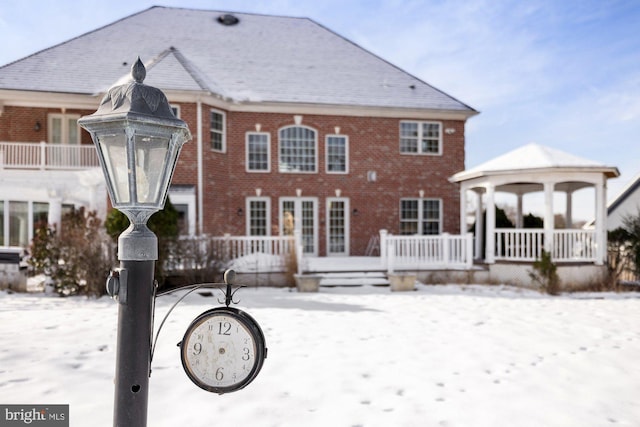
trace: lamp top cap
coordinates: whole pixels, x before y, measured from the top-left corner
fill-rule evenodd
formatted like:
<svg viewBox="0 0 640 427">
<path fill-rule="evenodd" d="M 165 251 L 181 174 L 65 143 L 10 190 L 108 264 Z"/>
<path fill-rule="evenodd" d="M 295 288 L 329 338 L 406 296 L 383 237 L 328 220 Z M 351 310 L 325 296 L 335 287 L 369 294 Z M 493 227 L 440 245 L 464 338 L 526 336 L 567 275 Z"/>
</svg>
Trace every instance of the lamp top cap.
<svg viewBox="0 0 640 427">
<path fill-rule="evenodd" d="M 186 123 L 175 116 L 165 94 L 159 89 L 143 83 L 147 73 L 144 65 L 139 56 L 131 68 L 131 79 L 126 83 L 112 87 L 108 90 L 96 112 L 80 119 L 79 124 L 85 128 L 90 122 L 103 121 L 132 120 L 142 122 L 151 122 L 185 129 L 185 139 L 191 139 Z"/>
</svg>

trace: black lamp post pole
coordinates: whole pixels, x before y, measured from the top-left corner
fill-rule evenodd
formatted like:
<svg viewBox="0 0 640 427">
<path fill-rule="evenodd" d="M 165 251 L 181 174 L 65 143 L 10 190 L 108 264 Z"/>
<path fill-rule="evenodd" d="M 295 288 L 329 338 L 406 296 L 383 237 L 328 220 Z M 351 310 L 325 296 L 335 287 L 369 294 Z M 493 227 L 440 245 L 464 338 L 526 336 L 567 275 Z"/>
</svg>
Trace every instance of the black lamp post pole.
<svg viewBox="0 0 640 427">
<path fill-rule="evenodd" d="M 153 325 L 154 297 L 154 268 L 157 257 L 157 237 L 146 226 L 146 218 L 143 223 L 133 224 L 120 236 L 118 241 L 120 265 L 117 295 L 119 304 L 118 332 L 114 405 L 114 427 L 145 427 L 147 423 L 147 416 Z"/>
<path fill-rule="evenodd" d="M 127 291 L 127 301 L 119 306 L 116 370 L 114 408 L 114 427 L 139 427 L 147 425 L 147 416 L 152 329 L 153 309 L 153 287 L 154 261 L 121 261 L 121 271 L 126 271 Z"/>
</svg>

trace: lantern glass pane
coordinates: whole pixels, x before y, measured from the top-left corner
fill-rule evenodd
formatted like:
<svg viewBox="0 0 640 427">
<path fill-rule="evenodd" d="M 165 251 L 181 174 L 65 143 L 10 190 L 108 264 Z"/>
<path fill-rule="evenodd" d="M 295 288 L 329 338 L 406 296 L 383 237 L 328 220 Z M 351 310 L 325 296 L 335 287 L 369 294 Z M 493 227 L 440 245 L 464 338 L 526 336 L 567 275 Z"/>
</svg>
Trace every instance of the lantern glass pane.
<svg viewBox="0 0 640 427">
<path fill-rule="evenodd" d="M 165 178 L 166 159 L 169 148 L 170 139 L 165 137 L 159 137 L 137 134 L 135 137 L 135 158 L 137 201 L 138 203 L 151 204 L 158 204 L 163 202 L 164 191 L 166 191 Z"/>
<path fill-rule="evenodd" d="M 127 157 L 126 148 L 127 138 L 124 132 L 120 134 L 99 135 L 99 146 L 105 165 L 108 176 L 107 182 L 112 186 L 114 199 L 113 204 L 130 203 Z"/>
</svg>

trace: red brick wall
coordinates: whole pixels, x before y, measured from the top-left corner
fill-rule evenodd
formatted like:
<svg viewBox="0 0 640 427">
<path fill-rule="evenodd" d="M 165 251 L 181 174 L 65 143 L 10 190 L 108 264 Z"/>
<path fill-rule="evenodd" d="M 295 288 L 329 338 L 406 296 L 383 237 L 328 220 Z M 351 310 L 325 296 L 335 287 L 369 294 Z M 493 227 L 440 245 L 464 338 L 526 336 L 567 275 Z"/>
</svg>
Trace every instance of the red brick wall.
<svg viewBox="0 0 640 427">
<path fill-rule="evenodd" d="M 255 188 L 261 188 L 263 197 L 271 197 L 272 230 L 278 227 L 279 197 L 295 197 L 297 188 L 302 190 L 302 197 L 318 197 L 319 241 L 319 255 L 326 255 L 326 197 L 335 197 L 335 189 L 341 189 L 341 197 L 350 198 L 350 210 L 357 209 L 359 214 L 350 218 L 350 251 L 352 255 L 363 255 L 370 238 L 384 228 L 395 234 L 399 234 L 399 202 L 401 198 L 418 198 L 420 190 L 424 190 L 424 198 L 442 198 L 443 210 L 443 232 L 459 233 L 459 186 L 448 182 L 449 177 L 464 169 L 464 121 L 442 121 L 442 129 L 454 128 L 454 134 L 443 133 L 443 156 L 403 155 L 399 154 L 399 123 L 403 118 L 380 118 L 316 115 L 303 115 L 302 125 L 316 129 L 318 138 L 317 173 L 278 173 L 278 129 L 295 124 L 293 114 L 226 112 L 226 154 L 210 150 L 209 133 L 209 107 L 203 104 L 204 206 L 203 231 L 213 235 L 229 234 L 244 235 L 246 230 L 245 215 L 237 216 L 238 207 L 246 211 L 245 198 L 255 196 Z M 61 113 L 60 109 L 28 108 L 5 106 L 0 119 L 0 141 L 36 142 L 47 139 L 47 113 Z M 172 183 L 197 185 L 197 117 L 196 104 L 179 104 L 181 116 L 189 125 L 194 138 L 184 145 Z M 245 134 L 256 130 L 256 123 L 261 124 L 261 132 L 269 132 L 271 141 L 271 173 L 247 173 L 245 166 Z M 325 173 L 325 135 L 335 133 L 336 125 L 349 139 L 349 171 L 347 175 Z M 82 144 L 92 144 L 88 132 L 82 131 Z M 367 182 L 367 171 L 376 171 L 376 182 Z M 95 111 L 67 110 L 69 114 L 87 115 Z M 39 131 L 33 130 L 36 122 L 42 124 Z"/>
<path fill-rule="evenodd" d="M 5 106 L 3 112 L 0 116 L 0 141 L 11 142 L 11 141 L 22 142 L 39 142 L 48 140 L 48 114 L 52 113 L 61 114 L 61 108 L 39 108 L 23 107 Z M 81 116 L 92 114 L 96 110 L 73 110 L 67 109 L 64 114 L 73 114 Z M 88 133 L 83 131 L 81 135 L 81 144 L 92 144 L 91 138 Z M 36 123 L 40 123 L 40 129 L 36 131 Z"/>
<path fill-rule="evenodd" d="M 418 198 L 420 190 L 424 190 L 424 198 L 442 198 L 443 210 L 443 232 L 459 233 L 459 193 L 457 185 L 449 183 L 448 177 L 464 169 L 464 121 L 443 121 L 442 129 L 455 128 L 454 134 L 443 133 L 443 156 L 403 155 L 399 153 L 399 123 L 401 119 L 313 115 L 304 115 L 302 124 L 318 131 L 318 173 L 278 173 L 278 129 L 295 124 L 292 114 L 227 112 L 226 154 L 212 151 L 209 142 L 209 107 L 203 106 L 204 190 L 204 232 L 216 235 L 227 233 L 243 236 L 246 232 L 245 215 L 237 216 L 237 208 L 245 209 L 245 197 L 255 197 L 255 188 L 261 188 L 263 197 L 271 197 L 272 230 L 278 227 L 279 197 L 295 197 L 297 188 L 302 190 L 302 197 L 318 197 L 319 241 L 319 254 L 325 255 L 326 228 L 326 197 L 335 197 L 335 189 L 341 189 L 341 197 L 350 198 L 350 210 L 357 209 L 359 214 L 350 218 L 350 247 L 352 255 L 363 255 L 370 238 L 384 228 L 395 234 L 399 233 L 399 202 L 401 198 Z M 261 132 L 269 132 L 271 143 L 271 173 L 248 173 L 245 166 L 245 134 L 256 130 L 256 123 L 261 124 Z M 325 135 L 335 133 L 335 126 L 340 127 L 340 133 L 349 137 L 349 175 L 325 174 Z M 174 180 L 176 184 L 196 183 L 196 162 L 195 121 L 191 121 L 188 106 L 181 106 L 182 119 L 188 122 L 195 138 L 184 147 Z M 367 171 L 376 171 L 377 182 L 367 182 Z"/>
</svg>

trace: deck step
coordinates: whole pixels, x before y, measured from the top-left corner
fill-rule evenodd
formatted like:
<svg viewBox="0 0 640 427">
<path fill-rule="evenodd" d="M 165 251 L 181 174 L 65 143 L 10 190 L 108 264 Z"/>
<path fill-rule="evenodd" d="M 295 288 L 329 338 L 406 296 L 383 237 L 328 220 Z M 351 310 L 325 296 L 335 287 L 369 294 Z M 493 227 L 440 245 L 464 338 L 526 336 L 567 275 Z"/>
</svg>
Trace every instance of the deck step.
<svg viewBox="0 0 640 427">
<path fill-rule="evenodd" d="M 361 286 L 389 286 L 389 282 L 385 274 L 380 272 L 361 272 L 357 273 L 318 273 L 317 275 L 321 276 L 320 285 L 324 287 Z"/>
</svg>

